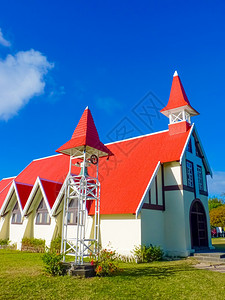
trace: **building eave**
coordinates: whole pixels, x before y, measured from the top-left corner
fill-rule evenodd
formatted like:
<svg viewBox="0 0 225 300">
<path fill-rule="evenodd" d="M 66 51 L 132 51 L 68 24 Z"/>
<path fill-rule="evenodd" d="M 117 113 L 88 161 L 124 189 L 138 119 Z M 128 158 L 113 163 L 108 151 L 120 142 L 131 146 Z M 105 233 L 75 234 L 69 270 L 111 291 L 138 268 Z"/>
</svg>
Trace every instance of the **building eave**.
<svg viewBox="0 0 225 300">
<path fill-rule="evenodd" d="M 141 210 L 144 203 L 145 197 L 149 189 L 150 189 L 153 182 L 157 174 L 160 167 L 161 163 L 162 162 L 158 161 L 157 165 L 148 184 L 141 199 L 141 200 L 135 213 L 136 214 L 136 218 L 138 218 L 138 216 Z"/>
</svg>

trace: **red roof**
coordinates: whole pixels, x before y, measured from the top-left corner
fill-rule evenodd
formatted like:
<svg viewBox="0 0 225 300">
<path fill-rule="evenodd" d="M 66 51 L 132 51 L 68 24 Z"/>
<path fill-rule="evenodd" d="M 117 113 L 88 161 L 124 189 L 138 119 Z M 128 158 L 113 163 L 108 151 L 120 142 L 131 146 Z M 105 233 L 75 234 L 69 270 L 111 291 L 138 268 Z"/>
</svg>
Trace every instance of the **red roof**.
<svg viewBox="0 0 225 300">
<path fill-rule="evenodd" d="M 6 197 L 9 190 L 14 179 L 14 177 L 10 177 L 12 178 L 6 178 L 1 180 L 0 183 L 0 208 L 1 208 Z"/>
<path fill-rule="evenodd" d="M 40 178 L 41 183 L 43 188 L 49 204 L 49 205 L 51 209 L 57 197 L 62 186 L 62 183 L 61 183 L 50 181 L 43 179 Z"/>
<path fill-rule="evenodd" d="M 89 109 L 87 108 L 86 108 L 70 140 L 55 151 L 58 152 L 69 155 L 73 155 L 76 148 L 78 148 L 86 146 L 100 151 L 99 156 L 105 156 L 112 155 L 112 154 L 108 148 L 100 141 L 98 133 L 91 113 Z"/>
<path fill-rule="evenodd" d="M 22 208 L 24 208 L 25 205 L 27 201 L 31 191 L 33 187 L 32 185 L 22 184 L 24 183 L 15 182 L 19 197 Z"/>
<path fill-rule="evenodd" d="M 188 131 L 180 134 L 170 135 L 168 130 L 166 131 L 137 138 L 126 141 L 117 142 L 107 146 L 115 155 L 108 160 L 104 159 L 101 159 L 99 169 L 99 178 L 101 185 L 101 214 L 122 214 L 135 213 L 141 200 L 147 186 L 159 161 L 162 163 L 174 161 L 179 161 L 190 131 L 190 128 Z M 93 215 L 94 208 L 92 205 L 90 212 Z"/>
<path fill-rule="evenodd" d="M 35 182 L 38 176 L 47 180 L 50 180 L 63 183 L 69 171 L 69 157 L 64 155 L 58 154 L 60 155 L 56 155 L 32 161 L 16 178 L 16 181 L 28 184 L 34 185 Z"/>
<path fill-rule="evenodd" d="M 115 154 L 107 160 L 105 157 L 100 158 L 99 165 L 99 178 L 101 185 L 101 214 L 134 214 L 137 209 L 150 180 L 159 161 L 162 163 L 174 161 L 179 161 L 187 139 L 191 129 L 187 130 L 189 131 L 174 135 L 169 135 L 169 130 L 110 144 L 106 146 Z M 20 191 L 19 193 L 24 205 L 25 200 L 28 195 L 28 188 L 21 186 L 21 182 L 33 185 L 39 176 L 51 209 L 52 208 L 59 191 L 65 179 L 68 172 L 69 161 L 69 157 L 65 155 L 58 155 L 33 161 L 16 177 L 17 185 Z M 80 174 L 80 168 L 73 166 L 72 174 Z M 89 174 L 92 175 L 93 170 L 90 166 Z M 93 205 L 89 213 L 93 215 Z"/>
<path fill-rule="evenodd" d="M 182 84 L 180 79 L 176 72 L 173 78 L 173 80 L 171 88 L 169 100 L 166 106 L 160 111 L 163 113 L 166 111 L 174 109 L 180 107 L 188 106 L 193 112 L 195 114 L 199 114 L 191 105 L 188 99 Z"/>
</svg>

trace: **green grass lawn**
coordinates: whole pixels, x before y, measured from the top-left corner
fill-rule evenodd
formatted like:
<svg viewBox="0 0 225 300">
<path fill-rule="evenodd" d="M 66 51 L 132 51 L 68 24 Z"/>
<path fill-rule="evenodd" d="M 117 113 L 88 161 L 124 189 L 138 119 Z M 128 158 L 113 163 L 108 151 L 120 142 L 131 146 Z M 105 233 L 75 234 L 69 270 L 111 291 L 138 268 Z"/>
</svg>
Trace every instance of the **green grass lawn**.
<svg viewBox="0 0 225 300">
<path fill-rule="evenodd" d="M 43 274 L 42 254 L 27 253 L 9 250 L 0 250 L 0 299 L 86 299 L 187 299 L 225 299 L 225 274 L 203 270 L 196 269 L 192 266 L 193 260 L 187 260 L 158 262 L 147 264 L 122 264 L 121 267 L 125 270 L 120 274 L 113 277 L 98 278 L 98 277 L 83 279 L 68 276 L 60 277 L 50 277 Z"/>
<path fill-rule="evenodd" d="M 223 238 L 212 238 L 212 245 L 217 249 L 215 250 L 224 251 L 225 253 L 225 237 Z"/>
</svg>

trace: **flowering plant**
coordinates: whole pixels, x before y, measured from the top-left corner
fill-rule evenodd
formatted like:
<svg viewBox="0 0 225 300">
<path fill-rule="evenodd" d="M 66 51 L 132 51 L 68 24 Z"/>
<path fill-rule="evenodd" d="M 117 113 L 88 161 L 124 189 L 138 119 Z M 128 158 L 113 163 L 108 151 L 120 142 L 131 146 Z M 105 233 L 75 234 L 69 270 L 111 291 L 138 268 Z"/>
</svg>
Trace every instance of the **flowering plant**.
<svg viewBox="0 0 225 300">
<path fill-rule="evenodd" d="M 63 275 L 63 266 L 61 261 L 62 259 L 62 255 L 48 249 L 47 250 L 43 256 L 42 259 L 44 263 L 44 266 L 45 272 L 53 276 L 59 275 Z"/>
<path fill-rule="evenodd" d="M 117 261 L 116 262 L 117 256 L 115 251 L 113 251 L 105 249 L 103 249 L 99 251 L 97 258 L 95 258 L 91 256 L 91 264 L 94 265 L 95 265 L 95 271 L 97 276 L 110 276 L 120 271 Z"/>
</svg>

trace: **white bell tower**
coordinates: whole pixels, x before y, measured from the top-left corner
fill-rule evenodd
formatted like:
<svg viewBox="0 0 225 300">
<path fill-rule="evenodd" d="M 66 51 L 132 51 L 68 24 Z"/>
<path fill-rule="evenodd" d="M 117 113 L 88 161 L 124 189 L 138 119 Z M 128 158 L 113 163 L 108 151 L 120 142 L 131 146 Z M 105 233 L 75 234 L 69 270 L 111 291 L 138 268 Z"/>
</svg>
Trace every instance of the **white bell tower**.
<svg viewBox="0 0 225 300">
<path fill-rule="evenodd" d="M 70 156 L 69 173 L 66 180 L 66 185 L 63 209 L 62 236 L 61 253 L 65 262 L 65 255 L 73 256 L 75 265 L 83 265 L 85 256 L 89 256 L 91 252 L 94 257 L 98 255 L 99 245 L 100 209 L 100 184 L 98 177 L 99 158 L 112 155 L 111 151 L 102 143 L 101 143 L 90 111 L 87 106 L 70 140 L 58 149 L 57 152 Z M 69 221 L 71 212 L 70 205 L 71 201 L 77 204 L 72 213 L 76 214 L 76 224 L 73 236 L 69 235 L 68 232 Z M 90 211 L 92 212 L 94 225 L 94 233 L 92 237 L 87 236 L 87 218 Z M 73 174 L 72 171 L 73 165 L 79 168 L 78 174 Z"/>
</svg>

